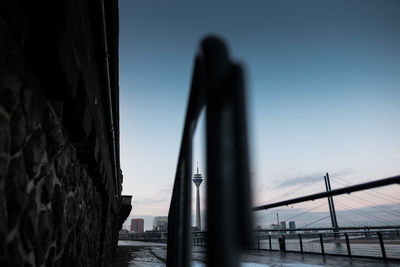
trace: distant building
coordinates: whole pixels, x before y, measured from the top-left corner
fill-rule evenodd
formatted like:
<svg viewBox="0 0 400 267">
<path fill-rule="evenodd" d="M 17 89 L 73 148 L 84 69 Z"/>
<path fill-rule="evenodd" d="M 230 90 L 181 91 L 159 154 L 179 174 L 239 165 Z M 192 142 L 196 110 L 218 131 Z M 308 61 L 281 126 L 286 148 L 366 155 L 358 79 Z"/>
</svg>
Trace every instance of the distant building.
<svg viewBox="0 0 400 267">
<path fill-rule="evenodd" d="M 272 225 L 268 226 L 268 229 L 278 229 L 279 228 L 277 224 L 270 224 Z"/>
<path fill-rule="evenodd" d="M 286 230 L 285 232 L 286 228 L 286 222 L 285 221 L 281 221 L 280 224 L 280 229 L 282 233 L 286 233 Z"/>
<path fill-rule="evenodd" d="M 168 217 L 166 216 L 156 216 L 158 217 L 154 217 L 153 222 L 153 230 L 158 231 L 163 231 L 161 232 L 167 231 L 168 227 Z"/>
<path fill-rule="evenodd" d="M 295 221 L 289 221 L 289 229 L 297 229 L 296 228 L 296 226 Z M 291 233 L 295 233 L 295 231 L 291 230 L 288 232 Z"/>
<path fill-rule="evenodd" d="M 130 230 L 136 233 L 143 233 L 144 231 L 144 219 L 138 218 L 136 219 L 132 219 L 131 222 Z"/>
</svg>

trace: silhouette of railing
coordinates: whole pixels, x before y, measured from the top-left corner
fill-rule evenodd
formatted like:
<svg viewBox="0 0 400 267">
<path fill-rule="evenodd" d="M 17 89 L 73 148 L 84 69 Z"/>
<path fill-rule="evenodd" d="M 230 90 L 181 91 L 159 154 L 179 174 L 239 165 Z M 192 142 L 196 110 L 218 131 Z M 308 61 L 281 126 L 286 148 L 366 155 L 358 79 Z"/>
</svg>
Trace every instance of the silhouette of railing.
<svg viewBox="0 0 400 267">
<path fill-rule="evenodd" d="M 192 241 L 191 235 L 192 149 L 192 140 L 200 113 L 205 109 L 206 133 L 207 190 L 208 260 L 208 266 L 227 266 L 232 267 L 239 266 L 239 255 L 238 250 L 251 242 L 251 229 L 252 225 L 251 214 L 248 153 L 247 140 L 247 127 L 245 107 L 245 96 L 243 74 L 241 67 L 230 60 L 227 48 L 222 41 L 214 37 L 210 37 L 202 41 L 195 62 L 181 145 L 172 196 L 168 217 L 168 231 L 167 266 L 190 266 Z"/>
</svg>

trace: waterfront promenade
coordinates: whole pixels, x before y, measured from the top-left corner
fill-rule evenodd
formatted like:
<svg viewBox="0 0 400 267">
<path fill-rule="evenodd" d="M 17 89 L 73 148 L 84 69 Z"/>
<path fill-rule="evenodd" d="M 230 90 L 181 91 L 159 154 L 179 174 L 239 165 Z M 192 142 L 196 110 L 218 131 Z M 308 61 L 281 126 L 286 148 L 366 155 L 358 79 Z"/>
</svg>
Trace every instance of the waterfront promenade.
<svg viewBox="0 0 400 267">
<path fill-rule="evenodd" d="M 385 262 L 381 260 L 377 260 L 354 258 L 350 258 L 338 256 L 304 255 L 297 253 L 282 253 L 274 251 L 248 251 L 242 255 L 242 266 L 251 267 L 266 266 L 275 267 L 279 266 L 284 267 L 297 267 L 338 266 L 363 266 L 367 267 L 380 266 L 392 267 L 396 266 L 400 266 L 400 262 Z M 119 241 L 113 265 L 115 267 L 123 267 L 127 266 L 131 267 L 138 266 L 152 267 L 165 266 L 166 258 L 166 244 L 136 241 Z M 192 246 L 192 266 L 206 266 L 206 247 Z"/>
<path fill-rule="evenodd" d="M 381 257 L 382 257 L 382 252 L 378 239 L 366 239 L 358 238 L 360 239 L 353 238 L 355 239 L 349 239 L 352 256 Z M 332 254 L 347 255 L 348 253 L 346 242 L 343 238 L 339 240 L 329 239 L 328 238 L 324 240 L 324 252 L 328 254 Z M 400 259 L 400 240 L 398 236 L 389 239 L 385 239 L 385 250 L 387 258 Z M 316 238 L 306 238 L 302 239 L 303 252 L 321 253 L 321 246 L 319 238 L 315 237 Z M 299 241 L 296 237 L 291 239 L 287 238 L 285 241 L 287 251 L 300 251 Z M 271 250 L 279 250 L 278 238 L 275 235 L 271 240 Z M 266 238 L 262 240 L 259 240 L 259 245 L 260 249 L 269 250 L 269 242 Z"/>
</svg>

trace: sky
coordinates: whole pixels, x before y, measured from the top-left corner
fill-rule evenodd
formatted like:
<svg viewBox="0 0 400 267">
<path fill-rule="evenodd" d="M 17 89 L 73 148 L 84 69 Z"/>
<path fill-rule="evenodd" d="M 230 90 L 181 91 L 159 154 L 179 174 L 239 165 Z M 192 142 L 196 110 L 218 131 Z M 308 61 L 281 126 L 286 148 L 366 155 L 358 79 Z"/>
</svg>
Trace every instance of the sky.
<svg viewBox="0 0 400 267">
<path fill-rule="evenodd" d="M 156 1 L 120 0 L 120 121 L 121 167 L 124 175 L 123 194 L 133 195 L 133 208 L 130 218 L 145 218 L 145 228 L 150 230 L 152 216 L 167 216 L 180 146 L 194 60 L 200 40 L 210 34 L 220 36 L 228 44 L 232 58 L 245 68 L 248 106 L 251 166 L 254 205 L 265 204 L 272 198 L 318 178 L 320 180 L 282 198 L 324 191 L 323 177 L 327 171 L 332 176 L 332 188 L 342 187 L 346 183 L 357 183 L 400 174 L 400 141 L 399 137 L 400 95 L 400 1 L 265 1 Z M 205 207 L 206 169 L 204 165 L 204 119 L 200 120 L 195 139 L 194 164 L 197 160 L 205 181 L 201 188 L 203 214 Z M 348 207 L 369 209 L 375 205 L 393 205 L 394 198 L 386 199 L 365 195 L 374 204 L 362 203 L 347 199 L 342 202 Z M 379 193 L 387 195 L 399 195 L 400 187 L 396 185 L 380 189 Z M 255 216 L 262 226 L 275 221 L 265 212 Z M 300 204 L 290 209 L 306 210 L 316 206 L 315 202 Z M 327 212 L 326 205 L 310 213 Z M 337 210 L 347 209 L 338 205 Z"/>
</svg>

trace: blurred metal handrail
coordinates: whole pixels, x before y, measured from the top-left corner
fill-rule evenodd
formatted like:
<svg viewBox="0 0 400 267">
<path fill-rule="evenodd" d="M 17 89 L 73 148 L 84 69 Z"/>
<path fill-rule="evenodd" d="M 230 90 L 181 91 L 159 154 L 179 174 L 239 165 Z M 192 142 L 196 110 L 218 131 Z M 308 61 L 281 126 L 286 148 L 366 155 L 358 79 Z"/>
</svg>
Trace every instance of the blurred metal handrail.
<svg viewBox="0 0 400 267">
<path fill-rule="evenodd" d="M 239 266 L 239 256 L 237 252 L 239 247 L 251 242 L 251 231 L 252 226 L 251 217 L 250 190 L 247 138 L 247 125 L 245 111 L 245 95 L 242 68 L 231 61 L 225 44 L 216 37 L 208 37 L 202 41 L 195 63 L 178 162 L 168 218 L 167 266 L 191 266 L 191 212 L 192 140 L 200 113 L 205 107 L 206 111 L 207 184 L 208 242 L 208 266 Z"/>
</svg>

